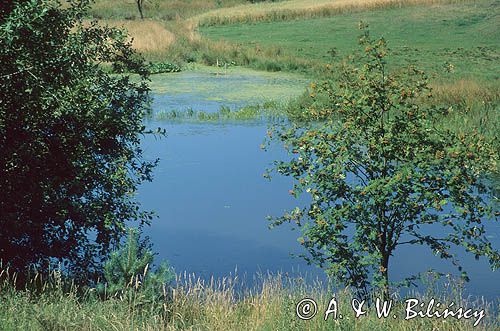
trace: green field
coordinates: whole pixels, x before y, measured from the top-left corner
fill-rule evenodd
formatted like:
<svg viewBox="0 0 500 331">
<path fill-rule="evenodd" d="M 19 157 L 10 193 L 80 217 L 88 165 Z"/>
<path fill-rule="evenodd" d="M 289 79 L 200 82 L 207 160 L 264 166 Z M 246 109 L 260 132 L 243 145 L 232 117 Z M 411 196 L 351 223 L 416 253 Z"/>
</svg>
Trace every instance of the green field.
<svg viewBox="0 0 500 331">
<path fill-rule="evenodd" d="M 467 132 L 476 129 L 488 136 L 498 139 L 500 87 L 500 31 L 498 27 L 498 13 L 500 2 L 492 0 L 484 0 L 444 4 L 424 5 L 348 12 L 330 17 L 227 25 L 200 27 L 199 31 L 206 40 L 225 45 L 226 51 L 217 50 L 217 45 L 212 48 L 212 57 L 223 56 L 240 64 L 271 71 L 303 71 L 320 80 L 326 63 L 338 63 L 347 56 L 355 53 L 360 48 L 357 42 L 359 34 L 358 25 L 361 20 L 369 25 L 371 34 L 376 37 L 383 37 L 387 40 L 391 54 L 386 58 L 390 66 L 395 69 L 411 64 L 426 72 L 434 89 L 434 104 L 453 106 L 459 111 L 444 119 L 446 126 Z"/>
<path fill-rule="evenodd" d="M 331 51 L 334 50 L 336 57 L 340 58 L 352 53 L 358 46 L 356 42 L 359 32 L 356 27 L 360 21 L 368 22 L 372 35 L 385 37 L 393 51 L 393 64 L 400 65 L 410 62 L 422 68 L 444 75 L 477 80 L 482 79 L 496 82 L 499 77 L 500 45 L 500 31 L 498 27 L 498 14 L 499 2 L 490 0 L 471 3 L 398 8 L 344 14 L 327 18 L 278 22 L 264 22 L 256 24 L 245 24 L 204 27 L 199 31 L 209 39 L 223 40 L 250 48 L 279 48 L 279 52 L 292 57 L 327 63 L 332 60 Z M 455 66 L 455 73 L 445 74 L 444 66 L 447 61 Z"/>
</svg>

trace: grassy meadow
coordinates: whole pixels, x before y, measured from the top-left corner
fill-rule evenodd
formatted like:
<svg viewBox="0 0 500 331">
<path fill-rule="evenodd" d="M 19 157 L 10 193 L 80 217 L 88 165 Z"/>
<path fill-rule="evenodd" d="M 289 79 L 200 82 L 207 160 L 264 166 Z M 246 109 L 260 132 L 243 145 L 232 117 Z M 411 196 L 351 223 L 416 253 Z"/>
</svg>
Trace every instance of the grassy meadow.
<svg viewBox="0 0 500 331">
<path fill-rule="evenodd" d="M 321 65 L 349 54 L 356 49 L 357 25 L 361 19 L 369 24 L 373 35 L 382 35 L 388 40 L 395 53 L 395 64 L 402 64 L 411 61 L 427 70 L 432 69 L 442 75 L 445 61 L 452 64 L 458 77 L 474 75 L 475 78 L 495 78 L 494 65 L 498 55 L 497 45 L 500 37 L 496 27 L 495 9 L 499 4 L 493 0 L 466 1 L 460 0 L 379 0 L 361 1 L 357 0 L 327 1 L 296 0 L 250 4 L 246 1 L 174 1 L 170 0 L 145 2 L 146 21 L 139 20 L 135 3 L 98 0 L 90 12 L 90 18 L 101 20 L 101 23 L 125 27 L 134 39 L 137 49 L 150 59 L 170 60 L 180 62 L 200 62 L 211 65 L 217 64 L 215 60 L 272 71 L 305 71 L 309 73 L 317 73 L 322 71 Z"/>
<path fill-rule="evenodd" d="M 209 39 L 222 40 L 245 47 L 263 50 L 272 48 L 276 54 L 323 63 L 338 60 L 358 50 L 357 37 L 359 33 L 356 27 L 360 20 L 369 23 L 371 33 L 375 36 L 383 36 L 388 42 L 393 54 L 389 59 L 394 67 L 411 63 L 427 71 L 438 73 L 441 79 L 452 79 L 497 80 L 499 76 L 498 70 L 500 35 L 497 24 L 498 17 L 492 9 L 496 1 L 483 1 L 478 3 L 469 3 L 381 9 L 342 14 L 326 18 L 277 22 L 264 22 L 257 24 L 240 24 L 225 26 L 203 27 L 200 32 Z M 444 70 L 446 62 L 454 65 L 454 70 L 450 73 Z"/>
<path fill-rule="evenodd" d="M 166 301 L 146 298 L 133 280 L 128 294 L 103 300 L 92 290 L 78 288 L 64 281 L 58 273 L 54 272 L 42 281 L 38 278 L 38 287 L 27 285 L 24 291 L 14 290 L 13 281 L 6 277 L 3 269 L 3 280 L 0 284 L 0 329 L 5 331 L 16 330 L 200 330 L 284 330 L 365 330 L 369 331 L 402 330 L 438 330 L 442 331 L 469 330 L 494 330 L 500 321 L 498 303 L 490 303 L 480 300 L 473 301 L 462 298 L 458 289 L 453 287 L 445 296 L 432 293 L 410 296 L 428 302 L 431 297 L 444 304 L 454 301 L 457 306 L 474 309 L 485 309 L 485 316 L 475 328 L 473 319 L 457 319 L 417 318 L 405 321 L 404 298 L 396 299 L 389 318 L 377 318 L 374 306 L 366 307 L 367 315 L 356 319 L 350 304 L 354 295 L 347 289 L 330 292 L 322 282 L 305 283 L 302 278 L 292 279 L 284 275 L 259 275 L 256 285 L 243 291 L 238 290 L 239 278 L 233 275 L 226 278 L 204 281 L 192 274 L 179 274 L 170 294 L 170 300 Z M 313 298 L 317 303 L 317 315 L 309 320 L 300 320 L 295 314 L 297 304 L 304 298 Z M 334 296 L 338 305 L 338 320 L 334 319 L 332 314 L 326 322 L 323 315 Z"/>
<path fill-rule="evenodd" d="M 375 36 L 382 36 L 387 39 L 392 53 L 388 60 L 392 69 L 411 64 L 423 69 L 430 75 L 435 97 L 434 104 L 454 106 L 458 111 L 445 120 L 450 126 L 464 131 L 477 129 L 498 139 L 500 87 L 499 81 L 500 35 L 497 26 L 498 17 L 493 10 L 499 6 L 497 1 L 484 1 L 439 3 L 433 2 L 424 6 L 375 6 L 369 10 L 359 10 L 322 18 L 268 21 L 250 24 L 238 24 L 200 27 L 200 31 L 205 37 L 227 45 L 236 45 L 241 52 L 252 56 L 244 55 L 242 61 L 247 65 L 266 70 L 283 70 L 307 68 L 313 76 L 320 77 L 325 64 L 341 60 L 358 49 L 356 24 L 361 21 L 369 23 L 371 33 Z"/>
</svg>

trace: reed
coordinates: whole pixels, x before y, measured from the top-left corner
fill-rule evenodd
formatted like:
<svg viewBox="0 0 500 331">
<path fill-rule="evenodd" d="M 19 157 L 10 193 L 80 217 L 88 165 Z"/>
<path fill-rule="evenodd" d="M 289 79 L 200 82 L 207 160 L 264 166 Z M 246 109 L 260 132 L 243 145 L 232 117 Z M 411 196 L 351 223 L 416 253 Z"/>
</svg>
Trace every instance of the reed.
<svg viewBox="0 0 500 331">
<path fill-rule="evenodd" d="M 488 82 L 464 79 L 460 79 L 452 82 L 436 82 L 432 85 L 434 98 L 433 103 L 439 106 L 445 105 L 452 107 L 452 112 L 442 118 L 442 126 L 460 133 L 467 134 L 473 131 L 477 131 L 497 145 L 500 141 L 500 133 L 498 129 L 500 126 L 500 113 L 499 109 L 500 101 L 500 87 L 494 82 Z"/>
<path fill-rule="evenodd" d="M 0 329 L 5 330 L 283 330 L 440 330 L 495 330 L 500 324 L 500 319 L 498 303 L 464 297 L 461 292 L 448 290 L 440 295 L 434 291 L 421 295 L 415 293 L 411 296 L 427 302 L 431 296 L 443 303 L 453 300 L 455 304 L 470 308 L 486 310 L 486 318 L 475 328 L 471 320 L 423 318 L 404 321 L 403 298 L 398 298 L 392 311 L 401 318 L 377 318 L 374 309 L 368 309 L 368 315 L 358 319 L 354 318 L 351 306 L 353 292 L 347 289 L 332 290 L 320 280 L 309 280 L 299 277 L 293 278 L 283 274 L 263 274 L 255 275 L 251 285 L 244 284 L 247 280 L 233 274 L 220 278 L 211 278 L 207 280 L 186 272 L 179 274 L 168 300 L 138 301 L 140 293 L 129 298 L 112 297 L 104 300 L 91 288 L 79 287 L 64 279 L 57 270 L 43 277 L 35 275 L 39 288 L 35 290 L 33 283 L 27 283 L 24 289 L 17 289 L 13 284 L 15 276 L 4 269 L 0 273 L 0 298 L 2 305 L 0 312 Z M 314 298 L 318 304 L 318 316 L 308 321 L 299 320 L 295 314 L 296 304 L 305 297 Z M 339 309 L 345 318 L 336 321 L 331 318 L 325 322 L 322 315 L 333 295 L 337 300 Z M 135 291 L 140 291 L 140 287 L 133 287 Z M 452 280 L 448 285 L 455 286 Z"/>
</svg>

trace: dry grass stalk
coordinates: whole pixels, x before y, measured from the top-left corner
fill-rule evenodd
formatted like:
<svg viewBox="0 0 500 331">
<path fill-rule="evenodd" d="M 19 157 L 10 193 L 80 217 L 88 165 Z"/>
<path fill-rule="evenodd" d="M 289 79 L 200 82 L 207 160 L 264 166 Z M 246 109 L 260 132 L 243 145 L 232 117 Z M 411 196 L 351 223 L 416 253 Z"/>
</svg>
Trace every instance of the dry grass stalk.
<svg viewBox="0 0 500 331">
<path fill-rule="evenodd" d="M 134 21 L 136 20 L 107 20 L 100 23 L 125 29 L 133 40 L 132 44 L 134 49 L 141 52 L 157 52 L 165 50 L 175 42 L 176 38 L 174 34 L 165 28 L 158 22 L 150 20 Z"/>
<path fill-rule="evenodd" d="M 267 21 L 278 21 L 295 19 L 300 18 L 326 17 L 351 11 L 370 10 L 392 7 L 398 7 L 420 5 L 427 5 L 442 4 L 464 2 L 463 0 L 290 0 L 292 1 L 279 2 L 275 3 L 269 2 L 236 6 L 234 7 L 217 9 L 194 17 L 192 20 L 196 25 L 213 25 L 254 22 Z"/>
</svg>

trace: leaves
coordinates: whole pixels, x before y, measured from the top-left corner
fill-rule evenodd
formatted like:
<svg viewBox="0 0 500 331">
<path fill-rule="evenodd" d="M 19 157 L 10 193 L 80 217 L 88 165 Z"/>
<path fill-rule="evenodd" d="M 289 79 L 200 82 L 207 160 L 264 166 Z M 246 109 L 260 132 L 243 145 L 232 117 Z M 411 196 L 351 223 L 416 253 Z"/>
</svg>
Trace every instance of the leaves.
<svg viewBox="0 0 500 331">
<path fill-rule="evenodd" d="M 147 69 L 141 57 L 134 53 L 122 32 L 116 29 L 98 26 L 96 21 L 84 26 L 82 19 L 90 1 L 72 1 L 67 4 L 49 0 L 35 1 L 11 1 L 12 5 L 0 12 L 0 63 L 0 191 L 0 258 L 19 272 L 34 264 L 40 271 L 46 270 L 51 263 L 59 261 L 69 262 L 67 270 L 85 282 L 101 270 L 101 261 L 120 240 L 127 222 L 149 223 L 152 213 L 142 211 L 132 195 L 142 181 L 151 179 L 151 171 L 157 162 L 143 161 L 139 138 L 146 132 L 142 122 L 149 103 Z M 141 74 L 136 80 L 123 75 L 109 75 L 102 64 L 119 66 Z"/>
<path fill-rule="evenodd" d="M 272 129 L 269 138 L 286 146 L 290 153 L 290 160 L 276 162 L 276 172 L 295 178 L 294 197 L 305 191 L 310 197 L 310 202 L 297 217 L 279 217 L 272 219 L 275 225 L 294 220 L 302 230 L 303 245 L 307 251 L 306 260 L 319 265 L 342 282 L 358 287 L 366 293 L 369 287 L 381 287 L 387 294 L 389 282 L 389 260 L 398 246 L 406 244 L 426 245 L 441 257 L 460 267 L 451 247 L 461 245 L 474 255 L 488 257 L 493 268 L 499 265 L 500 256 L 486 238 L 483 223 L 491 221 L 490 188 L 485 184 L 484 177 L 495 163 L 498 156 L 494 148 L 477 133 L 467 136 L 437 129 L 436 121 L 447 110 L 421 104 L 421 96 L 431 97 L 425 73 L 411 66 L 389 73 L 386 67 L 387 43 L 384 39 L 373 40 L 366 29 L 359 41 L 363 50 L 361 67 L 356 67 L 347 60 L 340 68 L 340 80 L 314 84 L 314 91 L 329 97 L 325 110 L 302 109 L 295 112 L 304 115 Z"/>
</svg>

